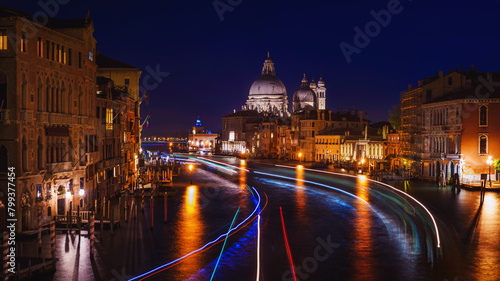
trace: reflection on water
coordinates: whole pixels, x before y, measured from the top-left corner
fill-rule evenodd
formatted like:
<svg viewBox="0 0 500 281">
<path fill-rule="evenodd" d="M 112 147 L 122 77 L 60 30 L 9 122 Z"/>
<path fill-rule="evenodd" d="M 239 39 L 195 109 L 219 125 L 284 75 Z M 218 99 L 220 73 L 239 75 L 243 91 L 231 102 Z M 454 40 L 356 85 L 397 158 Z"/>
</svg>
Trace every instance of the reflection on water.
<svg viewBox="0 0 500 281">
<path fill-rule="evenodd" d="M 500 210 L 499 212 L 500 200 L 498 194 L 492 193 L 486 193 L 481 212 L 481 216 L 475 239 L 476 243 L 471 246 L 476 248 L 476 255 L 477 255 L 473 261 L 475 276 L 479 277 L 483 280 L 498 280 L 500 272 L 500 248 L 499 244 L 500 238 Z"/>
<path fill-rule="evenodd" d="M 296 200 L 297 212 L 302 215 L 304 214 L 306 201 L 306 196 L 304 188 L 304 181 L 303 183 L 304 177 L 304 170 L 302 165 L 298 165 L 296 171 L 296 186 L 295 190 L 296 194 Z"/>
<path fill-rule="evenodd" d="M 181 211 L 179 213 L 180 218 L 179 221 L 179 233 L 178 237 L 179 241 L 176 243 L 180 248 L 180 254 L 183 255 L 195 250 L 202 246 L 202 238 L 204 235 L 204 226 L 201 219 L 201 214 L 199 198 L 199 187 L 195 185 L 187 186 L 184 196 L 184 204 Z M 199 254 L 194 256 L 179 264 L 179 272 L 189 272 L 193 269 L 199 268 L 202 266 Z"/>
<path fill-rule="evenodd" d="M 355 243 L 353 246 L 353 260 L 355 261 L 353 273 L 354 271 L 353 280 L 367 280 L 375 276 L 375 260 L 373 256 L 373 251 L 372 222 L 371 210 L 367 204 L 361 200 L 356 200 L 355 205 L 357 212 L 357 216 L 354 223 L 354 235 Z M 369 195 L 368 186 L 366 180 L 365 176 L 358 178 L 357 184 L 356 195 L 367 202 L 369 202 Z"/>
</svg>

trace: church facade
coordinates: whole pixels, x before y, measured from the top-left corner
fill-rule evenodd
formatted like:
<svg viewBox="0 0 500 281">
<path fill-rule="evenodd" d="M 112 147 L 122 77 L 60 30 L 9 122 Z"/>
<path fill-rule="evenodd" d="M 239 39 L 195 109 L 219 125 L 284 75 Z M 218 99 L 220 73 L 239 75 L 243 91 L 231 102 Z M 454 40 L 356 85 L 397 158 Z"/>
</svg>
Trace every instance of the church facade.
<svg viewBox="0 0 500 281">
<path fill-rule="evenodd" d="M 260 134 L 256 133 L 259 129 L 262 122 L 274 122 L 273 120 L 280 120 L 285 124 L 290 124 L 290 119 L 294 115 L 301 114 L 305 111 L 316 110 L 325 110 L 326 104 L 326 90 L 325 83 L 321 77 L 317 84 L 312 80 L 310 84 L 305 74 L 298 89 L 294 93 L 292 100 L 292 107 L 290 108 L 287 91 L 285 86 L 281 80 L 276 76 L 276 71 L 274 63 L 268 54 L 268 55 L 263 65 L 261 75 L 253 83 L 250 88 L 248 98 L 241 111 L 230 114 L 223 117 L 222 147 L 222 152 L 227 154 L 240 153 L 253 153 L 255 150 L 254 143 L 261 143 L 261 141 L 255 141 L 254 138 L 261 138 Z"/>
</svg>

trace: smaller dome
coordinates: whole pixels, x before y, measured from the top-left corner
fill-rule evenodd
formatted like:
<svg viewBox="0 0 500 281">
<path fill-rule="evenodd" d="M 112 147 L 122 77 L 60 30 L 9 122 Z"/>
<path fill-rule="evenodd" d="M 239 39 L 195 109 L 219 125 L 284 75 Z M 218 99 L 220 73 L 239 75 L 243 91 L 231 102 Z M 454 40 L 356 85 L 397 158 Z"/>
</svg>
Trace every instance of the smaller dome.
<svg viewBox="0 0 500 281">
<path fill-rule="evenodd" d="M 308 83 L 308 81 L 304 73 L 304 77 L 303 77 L 301 86 L 295 92 L 293 98 L 293 105 L 294 111 L 295 111 L 306 108 L 310 109 L 314 109 L 316 108 L 316 104 L 317 98 L 315 93 L 310 87 Z"/>
</svg>

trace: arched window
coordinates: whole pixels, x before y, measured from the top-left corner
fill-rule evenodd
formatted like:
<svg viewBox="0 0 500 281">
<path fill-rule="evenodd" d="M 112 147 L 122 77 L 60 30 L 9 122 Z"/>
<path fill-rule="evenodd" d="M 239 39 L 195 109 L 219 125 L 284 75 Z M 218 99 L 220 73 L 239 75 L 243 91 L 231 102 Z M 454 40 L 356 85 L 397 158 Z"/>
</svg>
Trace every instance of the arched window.
<svg viewBox="0 0 500 281">
<path fill-rule="evenodd" d="M 73 160 L 73 152 L 72 141 L 70 137 L 68 140 L 67 148 L 68 154 L 67 160 L 68 162 L 72 162 Z"/>
<path fill-rule="evenodd" d="M 488 153 L 488 149 L 487 136 L 485 135 L 481 135 L 479 139 L 479 154 L 484 155 Z"/>
<path fill-rule="evenodd" d="M 43 103 L 44 101 L 43 92 L 44 94 L 42 81 L 39 77 L 38 81 L 37 98 L 37 107 L 38 111 L 42 111 L 43 109 Z"/>
<path fill-rule="evenodd" d="M 2 72 L 0 72 L 0 108 L 3 109 L 7 108 L 7 79 L 6 75 Z"/>
<path fill-rule="evenodd" d="M 71 87 L 69 87 L 68 94 L 68 113 L 71 114 L 73 113 L 73 106 L 74 108 L 73 101 L 73 95 Z"/>
<path fill-rule="evenodd" d="M 39 137 L 38 140 L 38 151 L 37 155 L 38 165 L 38 169 L 40 170 L 44 170 L 43 153 L 44 149 L 43 148 L 43 143 L 41 139 L 41 137 Z"/>
<path fill-rule="evenodd" d="M 67 100 L 65 84 L 63 83 L 62 82 L 61 92 L 60 90 L 61 102 L 61 112 L 63 113 L 67 113 L 67 104 L 68 104 Z"/>
<path fill-rule="evenodd" d="M 25 75 L 23 73 L 22 84 L 21 90 L 22 96 L 22 108 L 25 109 L 27 108 L 28 101 L 28 97 L 27 80 Z"/>
<path fill-rule="evenodd" d="M 485 126 L 489 125 L 487 123 L 488 120 L 487 115 L 488 115 L 487 108 L 486 106 L 480 106 L 479 112 L 480 116 L 480 126 Z"/>
<path fill-rule="evenodd" d="M 22 142 L 22 168 L 24 172 L 28 171 L 28 153 L 26 139 L 27 138 L 23 137 Z"/>
<path fill-rule="evenodd" d="M 49 79 L 46 80 L 46 85 L 45 104 L 45 111 L 50 112 L 51 110 L 51 87 Z"/>
<path fill-rule="evenodd" d="M 79 115 L 84 115 L 84 105 L 83 107 L 84 99 L 84 95 L 82 91 L 80 91 L 79 98 Z"/>
<path fill-rule="evenodd" d="M 8 168 L 8 155 L 6 147 L 4 145 L 0 145 L 0 172 L 7 172 Z"/>
</svg>

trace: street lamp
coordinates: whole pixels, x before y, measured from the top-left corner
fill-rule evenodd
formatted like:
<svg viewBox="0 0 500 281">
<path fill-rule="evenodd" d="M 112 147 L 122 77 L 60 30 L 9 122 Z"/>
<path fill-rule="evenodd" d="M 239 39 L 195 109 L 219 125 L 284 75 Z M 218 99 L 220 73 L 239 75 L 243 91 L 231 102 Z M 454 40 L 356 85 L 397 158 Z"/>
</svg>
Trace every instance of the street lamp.
<svg viewBox="0 0 500 281">
<path fill-rule="evenodd" d="M 188 167 L 190 172 L 191 186 L 193 184 L 192 177 L 193 166 L 191 163 Z"/>
<path fill-rule="evenodd" d="M 488 175 L 489 179 L 489 183 L 490 187 L 492 187 L 491 176 L 491 166 L 493 162 L 492 157 L 493 156 L 489 156 L 487 162 L 487 163 L 489 167 L 489 171 Z"/>
<path fill-rule="evenodd" d="M 302 153 L 300 153 L 298 154 L 299 160 L 300 163 L 301 161 Z"/>
</svg>

